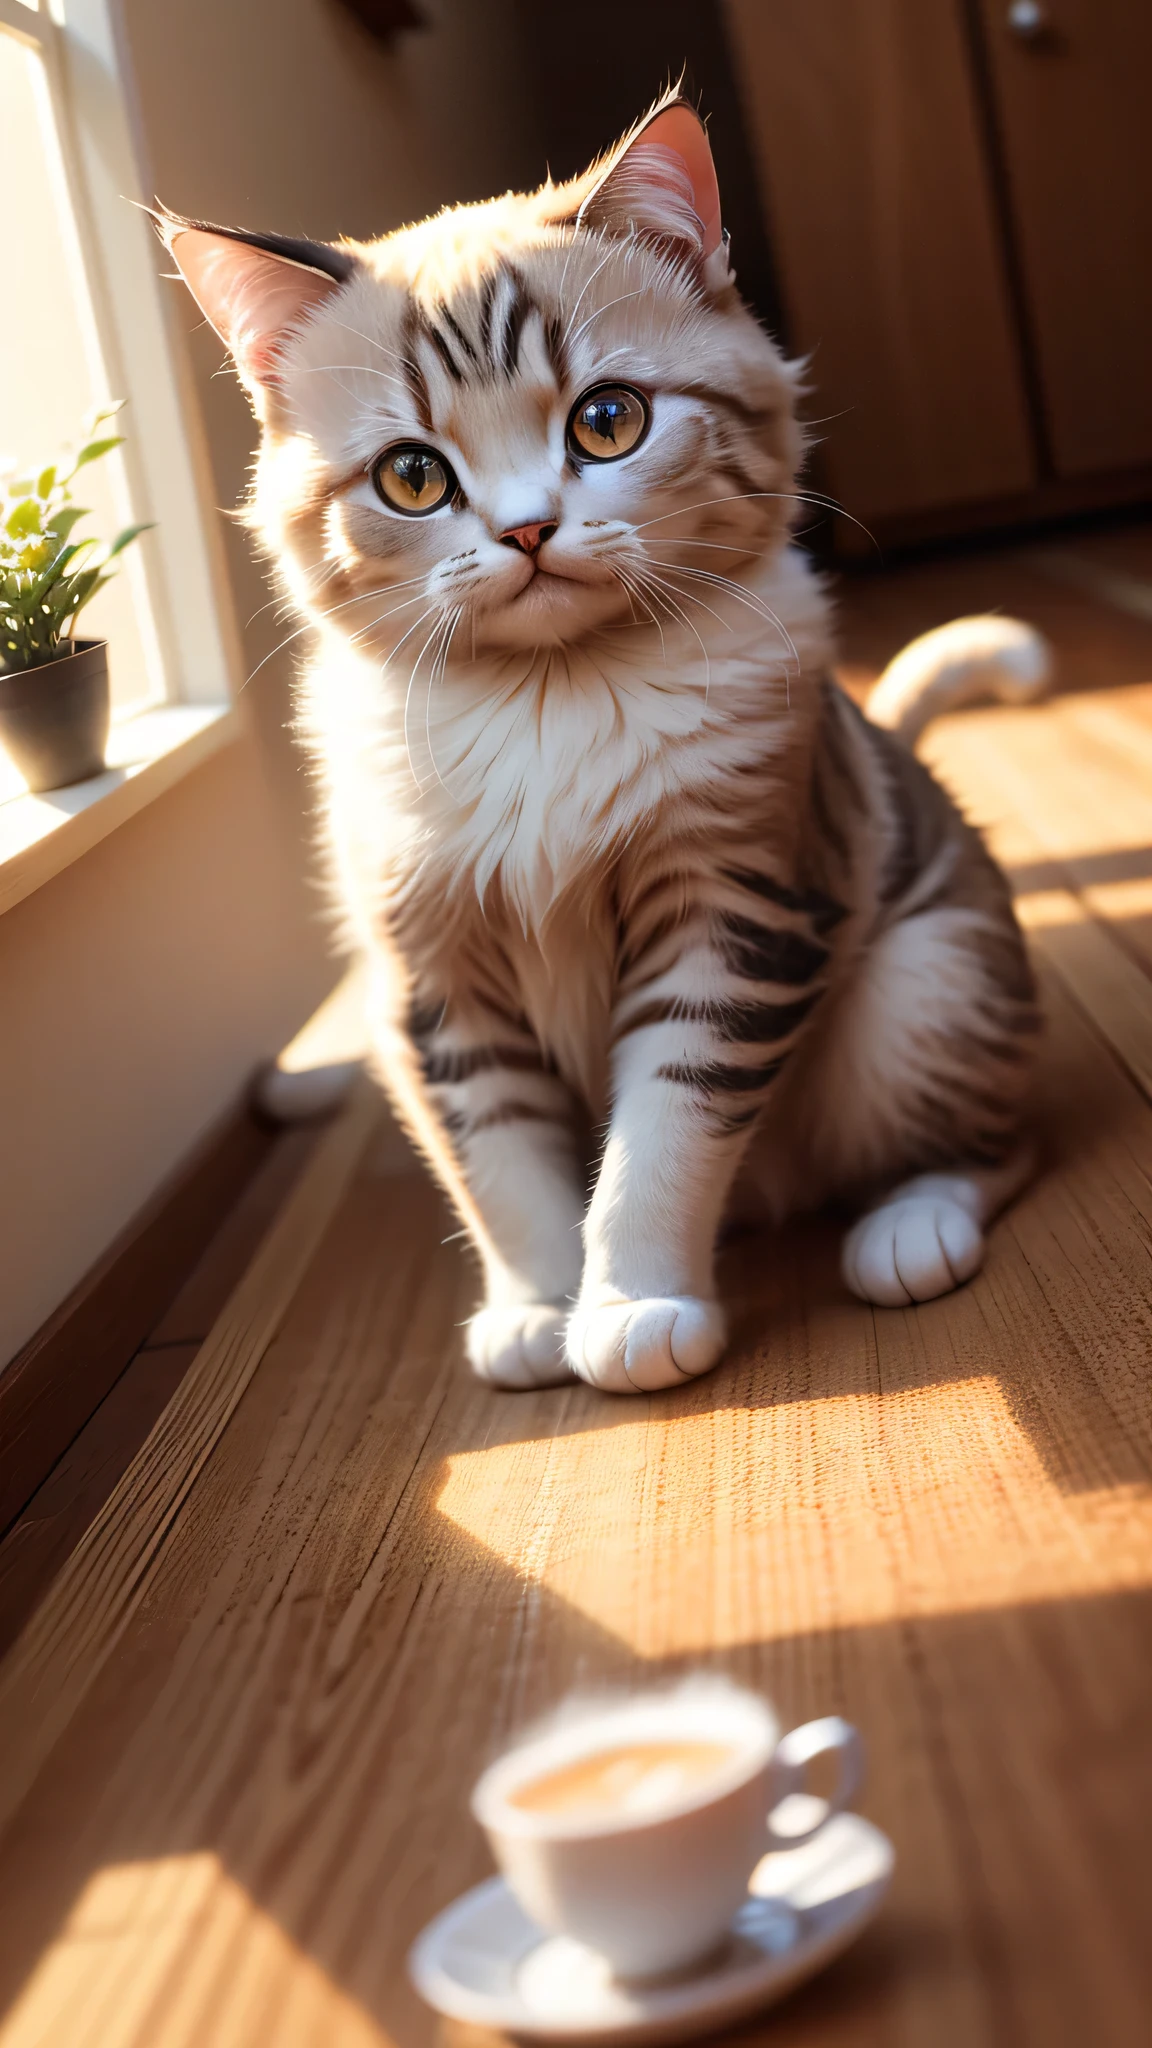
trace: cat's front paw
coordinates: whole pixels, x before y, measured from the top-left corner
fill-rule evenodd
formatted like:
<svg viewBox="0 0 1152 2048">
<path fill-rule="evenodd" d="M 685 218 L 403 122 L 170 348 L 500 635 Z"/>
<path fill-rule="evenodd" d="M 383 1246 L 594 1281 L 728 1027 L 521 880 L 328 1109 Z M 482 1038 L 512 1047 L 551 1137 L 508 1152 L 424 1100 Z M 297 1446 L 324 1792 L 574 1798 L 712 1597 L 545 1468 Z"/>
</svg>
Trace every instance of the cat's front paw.
<svg viewBox="0 0 1152 2048">
<path fill-rule="evenodd" d="M 711 1370 L 721 1355 L 727 1337 L 723 1314 L 716 1303 L 689 1296 L 579 1303 L 567 1326 L 567 1354 L 572 1370 L 591 1385 L 612 1392 L 636 1394 L 680 1385 Z"/>
<path fill-rule="evenodd" d="M 849 1288 L 863 1300 L 882 1306 L 902 1307 L 932 1299 L 956 1288 L 977 1270 L 983 1259 L 984 1241 L 982 1230 L 963 1206 L 943 1195 L 914 1195 L 900 1197 L 863 1216 L 846 1235 L 842 1255 L 842 1275 Z"/>
<path fill-rule="evenodd" d="M 521 1390 L 558 1384 L 573 1378 L 565 1354 L 564 1329 L 568 1306 L 534 1303 L 482 1308 L 468 1322 L 465 1351 L 475 1375 L 505 1389 Z"/>
</svg>

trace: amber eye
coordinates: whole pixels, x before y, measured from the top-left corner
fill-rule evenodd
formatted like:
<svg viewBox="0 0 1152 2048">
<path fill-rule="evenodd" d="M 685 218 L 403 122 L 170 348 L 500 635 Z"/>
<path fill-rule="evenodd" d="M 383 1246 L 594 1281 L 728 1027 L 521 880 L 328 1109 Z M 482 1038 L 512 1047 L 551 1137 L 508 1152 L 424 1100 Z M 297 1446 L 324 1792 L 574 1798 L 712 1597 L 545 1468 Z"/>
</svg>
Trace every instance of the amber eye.
<svg viewBox="0 0 1152 2048">
<path fill-rule="evenodd" d="M 567 436 L 569 451 L 578 458 L 591 458 L 600 462 L 617 460 L 635 450 L 647 434 L 650 418 L 648 404 L 638 392 L 626 386 L 604 385 L 587 392 L 578 401 L 568 421 Z"/>
<path fill-rule="evenodd" d="M 373 482 L 378 493 L 392 508 L 410 515 L 424 515 L 446 504 L 457 490 L 456 478 L 444 458 L 431 448 L 418 444 L 405 444 L 390 449 L 379 459 L 373 471 Z"/>
</svg>

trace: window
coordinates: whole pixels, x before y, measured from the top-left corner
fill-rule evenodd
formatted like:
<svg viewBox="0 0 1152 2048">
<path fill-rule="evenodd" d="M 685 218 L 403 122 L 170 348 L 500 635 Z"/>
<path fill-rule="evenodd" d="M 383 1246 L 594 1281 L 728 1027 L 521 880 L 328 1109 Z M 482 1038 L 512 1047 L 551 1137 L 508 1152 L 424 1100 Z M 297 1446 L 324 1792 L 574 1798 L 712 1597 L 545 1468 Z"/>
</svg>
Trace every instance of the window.
<svg viewBox="0 0 1152 2048">
<path fill-rule="evenodd" d="M 234 636 L 213 527 L 207 466 L 180 396 L 180 359 L 170 342 L 161 271 L 167 266 L 146 215 L 130 202 L 148 197 L 128 114 L 129 97 L 116 39 L 116 0 L 0 0 L 0 188 L 4 193 L 3 311 L 0 315 L 0 453 L 25 465 L 78 437 L 82 415 L 98 400 L 123 397 L 126 447 L 84 474 L 82 500 L 95 514 L 87 529 L 106 537 L 126 523 L 153 521 L 156 527 L 124 557 L 120 573 L 85 614 L 85 629 L 108 638 L 115 716 L 122 720 L 158 703 L 222 703 L 237 678 Z"/>
<path fill-rule="evenodd" d="M 96 399 L 108 396 L 98 345 L 76 265 L 69 260 L 66 194 L 52 158 L 50 116 L 38 54 L 9 35 L 0 38 L 0 188 L 5 194 L 4 266 L 6 315 L 0 322 L 0 452 L 25 472 L 33 469 L 79 435 L 80 417 Z M 123 715 L 167 694 L 140 550 L 126 557 L 121 571 L 84 613 L 82 631 L 90 638 L 107 638 L 114 707 Z M 125 466 L 115 455 L 86 473 L 79 496 L 94 515 L 82 530 L 108 536 L 133 518 Z M 133 432 L 130 406 L 124 415 L 125 431 Z"/>
</svg>

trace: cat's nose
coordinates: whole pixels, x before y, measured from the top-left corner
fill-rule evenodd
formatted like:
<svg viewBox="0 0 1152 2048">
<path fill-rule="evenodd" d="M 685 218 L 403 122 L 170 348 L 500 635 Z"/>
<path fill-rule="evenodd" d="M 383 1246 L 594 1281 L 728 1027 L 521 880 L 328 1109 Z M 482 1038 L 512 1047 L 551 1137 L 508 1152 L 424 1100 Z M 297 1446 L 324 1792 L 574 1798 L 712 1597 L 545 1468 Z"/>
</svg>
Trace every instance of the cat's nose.
<svg viewBox="0 0 1152 2048">
<path fill-rule="evenodd" d="M 543 543 L 556 533 L 558 521 L 546 522 L 533 522 L 506 529 L 499 537 L 501 544 L 517 549 L 529 555 L 535 555 Z"/>
</svg>

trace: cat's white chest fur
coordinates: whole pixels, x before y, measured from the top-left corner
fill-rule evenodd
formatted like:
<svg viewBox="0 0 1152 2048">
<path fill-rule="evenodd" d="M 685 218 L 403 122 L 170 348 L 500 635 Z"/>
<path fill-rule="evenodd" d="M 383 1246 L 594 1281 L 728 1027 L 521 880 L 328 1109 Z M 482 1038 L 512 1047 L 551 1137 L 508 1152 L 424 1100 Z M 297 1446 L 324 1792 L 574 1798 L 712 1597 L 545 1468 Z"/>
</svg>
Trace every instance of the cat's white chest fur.
<svg viewBox="0 0 1152 2048">
<path fill-rule="evenodd" d="M 696 801 L 713 806 L 741 765 L 785 735 L 789 697 L 798 702 L 805 685 L 789 667 L 817 676 L 827 654 L 825 601 L 805 561 L 790 552 L 763 573 L 759 601 L 781 622 L 791 661 L 758 612 L 733 607 L 721 651 L 709 661 L 696 640 L 669 632 L 646 648 L 631 635 L 598 656 L 541 661 L 461 660 L 423 697 L 391 666 L 328 633 L 304 685 L 301 721 L 319 747 L 326 771 L 329 829 L 343 897 L 359 944 L 373 944 L 387 900 L 416 895 L 426 908 L 418 949 L 434 986 L 439 948 L 455 949 L 464 930 L 481 952 L 494 944 L 507 963 L 513 985 L 507 992 L 562 1075 L 598 1116 L 607 1107 L 609 1042 L 618 939 L 612 877 L 615 857 L 640 855 L 655 818 L 662 818 L 666 862 L 681 835 L 691 836 Z"/>
<path fill-rule="evenodd" d="M 611 1011 L 615 971 L 615 922 L 607 895 L 603 892 L 591 898 L 562 898 L 541 930 L 506 935 L 504 941 L 525 1013 L 540 1044 L 596 1118 L 606 1113 L 608 1104 L 608 1061 Z"/>
</svg>

